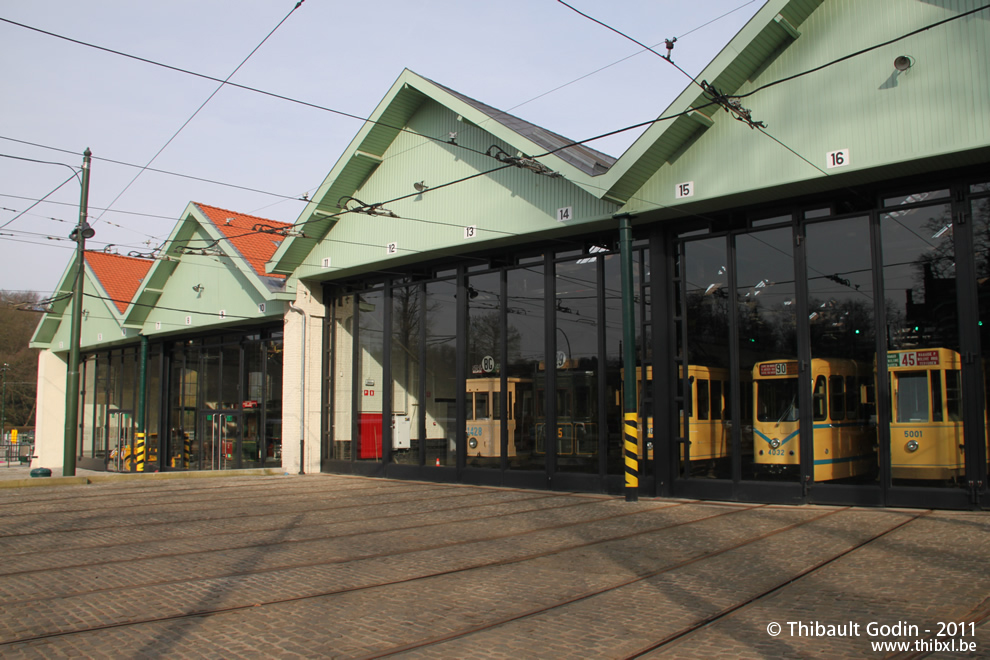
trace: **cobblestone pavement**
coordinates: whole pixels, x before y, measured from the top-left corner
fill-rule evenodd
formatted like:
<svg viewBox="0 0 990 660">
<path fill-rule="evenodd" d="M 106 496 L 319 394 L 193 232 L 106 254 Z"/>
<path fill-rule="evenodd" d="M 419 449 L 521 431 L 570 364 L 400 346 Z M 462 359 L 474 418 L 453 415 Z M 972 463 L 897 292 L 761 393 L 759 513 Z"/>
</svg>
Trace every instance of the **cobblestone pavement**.
<svg viewBox="0 0 990 660">
<path fill-rule="evenodd" d="M 646 499 L 631 504 L 614 497 L 317 475 L 230 475 L 201 478 L 105 477 L 83 486 L 56 479 L 35 487 L 0 488 L 0 658 L 374 658 L 549 658 L 988 657 L 990 648 L 990 513 L 806 506 L 793 507 Z"/>
</svg>

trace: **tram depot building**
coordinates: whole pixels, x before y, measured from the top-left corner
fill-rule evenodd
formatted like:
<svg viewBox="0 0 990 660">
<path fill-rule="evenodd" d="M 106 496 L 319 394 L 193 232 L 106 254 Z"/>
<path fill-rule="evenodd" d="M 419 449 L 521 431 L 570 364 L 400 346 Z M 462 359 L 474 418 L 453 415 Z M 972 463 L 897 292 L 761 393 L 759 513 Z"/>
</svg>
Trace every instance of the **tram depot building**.
<svg viewBox="0 0 990 660">
<path fill-rule="evenodd" d="M 724 500 L 961 508 L 989 505 L 987 423 L 990 338 L 990 12 L 974 0 L 903 0 L 855 4 L 836 0 L 770 0 L 620 158 L 610 157 L 405 70 L 338 160 L 293 226 L 191 202 L 156 259 L 87 252 L 82 324 L 77 464 L 82 468 L 123 471 L 218 470 L 253 467 L 542 489 L 620 493 L 625 484 L 622 450 L 624 376 L 634 368 L 639 422 L 639 494 Z M 70 306 L 75 270 L 72 261 L 32 341 L 39 354 L 37 465 L 59 468 L 63 458 Z M 631 217 L 633 275 L 624 292 L 620 268 L 619 222 Z M 635 308 L 635 365 L 623 360 L 623 295 Z"/>
</svg>

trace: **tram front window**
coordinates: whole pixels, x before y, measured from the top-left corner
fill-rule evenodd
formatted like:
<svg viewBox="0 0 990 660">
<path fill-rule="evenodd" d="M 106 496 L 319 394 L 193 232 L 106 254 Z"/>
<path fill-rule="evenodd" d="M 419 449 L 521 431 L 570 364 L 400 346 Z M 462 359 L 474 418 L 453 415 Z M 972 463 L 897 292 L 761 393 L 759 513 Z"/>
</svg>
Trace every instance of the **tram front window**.
<svg viewBox="0 0 990 660">
<path fill-rule="evenodd" d="M 929 404 L 928 397 L 927 376 L 926 372 L 896 374 L 897 384 L 895 388 L 897 409 L 895 418 L 898 423 L 917 422 L 927 422 L 929 418 Z"/>
<path fill-rule="evenodd" d="M 792 422 L 798 420 L 798 379 L 790 379 L 764 380 L 758 382 L 758 421 L 763 422 L 774 422 L 778 423 L 784 421 Z"/>
</svg>

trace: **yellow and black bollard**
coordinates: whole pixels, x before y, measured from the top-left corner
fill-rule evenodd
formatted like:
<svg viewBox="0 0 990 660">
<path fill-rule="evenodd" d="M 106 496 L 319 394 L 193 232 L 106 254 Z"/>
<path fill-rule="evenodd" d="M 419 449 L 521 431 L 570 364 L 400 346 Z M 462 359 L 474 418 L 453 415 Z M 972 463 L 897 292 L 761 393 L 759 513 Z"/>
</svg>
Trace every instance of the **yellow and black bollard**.
<svg viewBox="0 0 990 660">
<path fill-rule="evenodd" d="M 625 485 L 627 489 L 627 495 L 631 496 L 634 502 L 638 495 L 639 451 L 638 412 L 626 412 L 624 427 L 624 457 Z"/>
<path fill-rule="evenodd" d="M 146 454 L 145 433 L 141 432 L 135 433 L 134 454 L 135 468 L 137 472 L 145 472 L 147 453 Z"/>
</svg>

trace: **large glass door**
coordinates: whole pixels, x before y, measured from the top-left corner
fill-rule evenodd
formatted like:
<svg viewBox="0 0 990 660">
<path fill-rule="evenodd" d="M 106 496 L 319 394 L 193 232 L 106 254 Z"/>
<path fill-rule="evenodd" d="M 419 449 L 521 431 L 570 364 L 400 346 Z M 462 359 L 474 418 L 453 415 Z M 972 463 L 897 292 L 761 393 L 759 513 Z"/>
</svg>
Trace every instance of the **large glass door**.
<svg viewBox="0 0 990 660">
<path fill-rule="evenodd" d="M 973 201 L 944 189 L 883 199 L 881 209 L 846 218 L 781 216 L 734 234 L 683 239 L 679 246 L 678 397 L 668 410 L 680 420 L 674 494 L 724 496 L 727 486 L 739 498 L 963 508 L 983 497 L 988 470 L 986 363 L 980 352 L 987 322 L 986 256 L 971 247 L 988 243 L 986 194 Z"/>
<path fill-rule="evenodd" d="M 873 282 L 870 216 L 865 215 L 810 224 L 804 228 L 808 331 L 811 355 L 809 374 L 805 381 L 811 388 L 811 468 L 812 498 L 828 497 L 820 488 L 848 485 L 866 486 L 873 492 L 859 498 L 847 496 L 846 501 L 880 504 L 880 459 L 886 452 L 878 452 L 875 375 L 877 342 L 875 317 L 877 300 Z"/>
<path fill-rule="evenodd" d="M 131 472 L 135 467 L 135 461 L 133 439 L 134 420 L 131 412 L 116 410 L 108 413 L 107 432 L 109 451 L 107 462 L 107 470 L 121 472 Z"/>
<path fill-rule="evenodd" d="M 243 428 L 241 412 L 234 410 L 219 411 L 213 410 L 200 411 L 197 438 L 196 442 L 192 443 L 189 459 L 189 468 L 195 470 L 220 470 L 241 468 L 244 462 Z"/>
<path fill-rule="evenodd" d="M 962 347 L 959 298 L 974 294 L 966 278 L 960 278 L 971 255 L 966 255 L 969 242 L 959 234 L 969 227 L 959 227 L 947 189 L 885 199 L 884 206 L 889 209 L 879 215 L 882 256 L 886 357 L 878 361 L 877 381 L 881 447 L 889 447 L 891 494 L 887 502 L 916 505 L 964 506 L 967 498 L 967 451 L 976 454 L 975 429 L 969 429 L 962 401 L 978 402 L 979 379 L 966 381 L 966 371 L 980 367 Z M 941 198 L 947 201 L 919 206 L 924 201 Z"/>
</svg>

